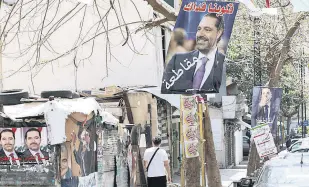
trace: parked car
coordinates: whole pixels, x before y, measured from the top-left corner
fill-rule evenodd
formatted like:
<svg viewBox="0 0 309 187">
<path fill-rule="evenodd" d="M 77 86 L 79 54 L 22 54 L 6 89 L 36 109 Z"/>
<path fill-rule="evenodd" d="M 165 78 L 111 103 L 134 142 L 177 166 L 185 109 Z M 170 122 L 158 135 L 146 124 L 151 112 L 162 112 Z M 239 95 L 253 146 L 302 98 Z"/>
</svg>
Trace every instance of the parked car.
<svg viewBox="0 0 309 187">
<path fill-rule="evenodd" d="M 308 153 L 309 152 L 309 148 L 301 148 L 291 151 L 291 153 Z"/>
<path fill-rule="evenodd" d="M 293 138 L 295 139 L 291 139 L 291 145 L 292 145 L 298 141 L 300 139 L 298 138 Z"/>
<path fill-rule="evenodd" d="M 288 152 L 292 152 L 300 148 L 301 147 L 306 148 L 308 147 L 309 149 L 309 138 L 302 138 L 304 139 L 299 139 L 293 144 L 288 148 Z"/>
<path fill-rule="evenodd" d="M 306 149 L 308 148 L 309 150 L 309 138 L 302 138 L 304 139 L 299 139 L 286 150 L 282 151 L 277 155 L 280 157 L 285 157 L 286 154 L 290 153 L 299 152 L 299 149 Z"/>
<path fill-rule="evenodd" d="M 249 155 L 250 147 L 250 141 L 249 137 L 245 136 L 243 136 L 243 156 L 248 156 Z"/>
<path fill-rule="evenodd" d="M 308 187 L 308 181 L 307 179 L 309 175 L 309 161 L 308 157 L 304 157 L 303 155 L 299 157 L 295 157 L 291 154 L 290 156 L 283 159 L 275 158 L 267 161 L 259 172 L 257 177 L 243 178 L 238 186 L 241 187 L 298 187 Z"/>
</svg>

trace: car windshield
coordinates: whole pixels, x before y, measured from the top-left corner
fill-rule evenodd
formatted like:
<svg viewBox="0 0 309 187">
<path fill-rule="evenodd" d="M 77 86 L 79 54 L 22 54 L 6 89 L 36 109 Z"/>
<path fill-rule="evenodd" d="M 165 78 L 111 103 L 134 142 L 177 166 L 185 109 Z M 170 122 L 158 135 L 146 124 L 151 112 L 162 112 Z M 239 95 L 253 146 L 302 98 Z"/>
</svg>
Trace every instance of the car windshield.
<svg viewBox="0 0 309 187">
<path fill-rule="evenodd" d="M 287 165 L 281 166 L 266 166 L 260 178 L 259 184 L 277 185 L 275 186 L 286 184 L 302 186 L 308 186 L 309 166 L 308 164 L 301 166 L 300 164 L 296 164 L 298 165 L 285 166 Z"/>
</svg>

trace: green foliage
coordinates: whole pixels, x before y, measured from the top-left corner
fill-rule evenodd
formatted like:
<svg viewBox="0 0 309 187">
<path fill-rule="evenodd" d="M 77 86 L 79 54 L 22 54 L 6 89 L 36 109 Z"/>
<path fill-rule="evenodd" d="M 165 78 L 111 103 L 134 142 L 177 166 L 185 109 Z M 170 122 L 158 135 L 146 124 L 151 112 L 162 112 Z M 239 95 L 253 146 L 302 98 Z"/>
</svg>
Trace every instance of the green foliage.
<svg viewBox="0 0 309 187">
<path fill-rule="evenodd" d="M 270 79 L 270 72 L 276 67 L 275 65 L 280 58 L 280 54 L 281 50 L 284 46 L 282 44 L 285 39 L 287 32 L 292 26 L 297 18 L 297 14 L 292 13 L 292 6 L 279 9 L 279 16 L 274 16 L 264 15 L 260 17 L 260 22 L 258 26 L 254 26 L 253 18 L 248 13 L 246 8 L 241 4 L 235 21 L 232 35 L 229 44 L 227 56 L 227 76 L 232 78 L 239 85 L 239 90 L 245 94 L 250 108 L 252 97 L 252 89 L 254 85 L 254 69 L 261 68 L 262 74 L 261 80 L 263 85 L 266 85 Z M 303 52 L 306 47 L 308 40 L 308 35 L 303 33 L 308 33 L 308 23 L 303 21 L 300 27 L 294 35 L 291 40 L 290 46 L 288 46 L 289 52 L 280 75 L 280 80 L 279 85 L 283 90 L 283 95 L 281 105 L 281 114 L 286 117 L 293 116 L 297 111 L 298 107 L 307 97 L 307 95 L 304 96 L 305 99 L 301 99 L 301 86 L 299 70 L 299 63 L 303 58 Z M 256 32 L 260 32 L 261 66 L 259 68 L 254 62 L 254 28 Z M 259 80 L 257 76 L 255 80 Z"/>
</svg>

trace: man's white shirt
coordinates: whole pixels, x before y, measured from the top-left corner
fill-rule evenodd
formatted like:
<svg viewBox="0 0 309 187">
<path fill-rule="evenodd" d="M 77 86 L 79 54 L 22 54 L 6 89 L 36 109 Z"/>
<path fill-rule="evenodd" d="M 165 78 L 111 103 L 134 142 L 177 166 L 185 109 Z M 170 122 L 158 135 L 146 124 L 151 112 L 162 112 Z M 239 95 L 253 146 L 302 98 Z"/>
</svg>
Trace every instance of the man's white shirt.
<svg viewBox="0 0 309 187">
<path fill-rule="evenodd" d="M 157 152 L 149 166 L 148 171 L 148 177 L 155 177 L 166 176 L 164 164 L 164 161 L 168 161 L 168 156 L 165 150 L 160 148 Z M 148 162 L 149 165 L 149 163 L 151 158 L 158 147 L 153 147 L 146 149 L 146 150 L 144 154 L 144 160 Z"/>
<path fill-rule="evenodd" d="M 39 160 L 42 159 L 40 160 L 44 163 L 42 164 L 45 164 L 45 160 L 44 156 L 40 150 L 38 151 L 34 151 L 30 149 L 29 150 L 33 156 L 37 159 L 37 163 L 39 164 Z M 40 154 L 40 158 L 41 159 L 37 158 L 37 155 L 35 154 L 39 153 Z"/>
<path fill-rule="evenodd" d="M 15 151 L 11 152 L 7 152 L 7 151 L 3 149 L 3 150 L 8 158 L 9 158 L 9 160 L 12 166 L 13 164 L 12 159 L 10 155 L 11 155 L 12 152 L 14 155 L 14 159 L 18 159 L 18 156 Z M 19 160 L 15 160 L 17 165 L 20 165 L 20 161 Z"/>
<path fill-rule="evenodd" d="M 200 51 L 199 54 L 198 59 L 198 63 L 197 63 L 194 75 L 195 75 L 195 74 L 202 64 L 202 59 L 203 57 L 207 57 L 208 60 L 207 61 L 205 67 L 205 73 L 203 77 L 202 84 L 201 82 L 200 89 L 201 89 L 206 81 L 210 73 L 215 62 L 216 55 L 217 51 L 217 48 L 215 48 L 211 50 L 207 55 L 203 54 Z"/>
</svg>

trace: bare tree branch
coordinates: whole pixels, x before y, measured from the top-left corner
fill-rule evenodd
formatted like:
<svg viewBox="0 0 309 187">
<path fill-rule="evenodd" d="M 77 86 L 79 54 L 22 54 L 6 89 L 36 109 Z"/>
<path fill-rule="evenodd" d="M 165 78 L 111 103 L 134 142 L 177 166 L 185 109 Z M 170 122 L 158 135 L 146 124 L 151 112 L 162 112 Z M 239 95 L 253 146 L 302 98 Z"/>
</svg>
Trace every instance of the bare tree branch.
<svg viewBox="0 0 309 187">
<path fill-rule="evenodd" d="M 309 13 L 303 13 L 299 15 L 299 16 L 291 28 L 290 28 L 285 37 L 282 48 L 280 51 L 280 55 L 279 59 L 276 64 L 276 68 L 272 68 L 272 70 L 270 73 L 270 79 L 268 85 L 271 87 L 275 87 L 278 85 L 281 71 L 284 64 L 285 59 L 287 58 L 290 47 L 290 45 L 291 39 L 295 32 L 296 32 L 300 25 L 300 22 L 306 18 L 309 14 Z"/>
</svg>

